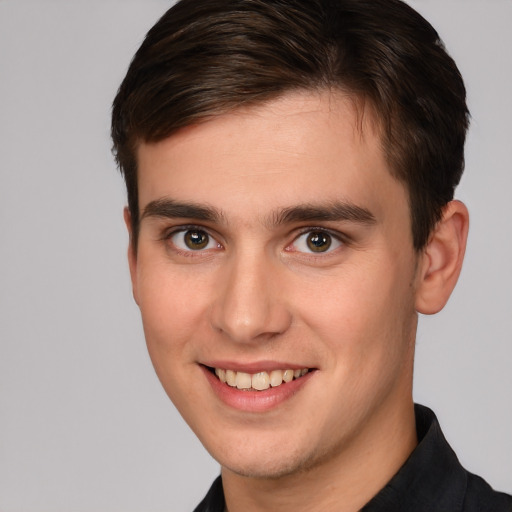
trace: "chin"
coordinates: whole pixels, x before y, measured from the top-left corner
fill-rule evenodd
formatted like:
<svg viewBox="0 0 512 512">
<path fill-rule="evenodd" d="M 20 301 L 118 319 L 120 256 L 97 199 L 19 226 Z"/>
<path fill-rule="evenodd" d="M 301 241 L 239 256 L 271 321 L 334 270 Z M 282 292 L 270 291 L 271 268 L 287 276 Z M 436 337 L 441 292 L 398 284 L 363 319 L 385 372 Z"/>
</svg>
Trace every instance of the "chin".
<svg viewBox="0 0 512 512">
<path fill-rule="evenodd" d="M 279 479 L 305 471 L 308 466 L 301 461 L 281 461 L 270 461 L 266 462 L 260 461 L 249 461 L 246 463 L 242 463 L 238 461 L 231 464 L 223 464 L 221 463 L 222 467 L 237 475 L 249 478 L 272 480 L 275 479 Z"/>
<path fill-rule="evenodd" d="M 317 464 L 323 458 L 319 453 L 312 454 L 308 454 L 294 450 L 288 450 L 283 446 L 281 450 L 273 448 L 252 446 L 251 452 L 243 454 L 243 450 L 233 449 L 228 453 L 224 450 L 221 456 L 217 457 L 213 452 L 212 454 L 224 469 L 240 476 L 259 479 L 279 479 L 301 473 L 306 472 Z"/>
</svg>

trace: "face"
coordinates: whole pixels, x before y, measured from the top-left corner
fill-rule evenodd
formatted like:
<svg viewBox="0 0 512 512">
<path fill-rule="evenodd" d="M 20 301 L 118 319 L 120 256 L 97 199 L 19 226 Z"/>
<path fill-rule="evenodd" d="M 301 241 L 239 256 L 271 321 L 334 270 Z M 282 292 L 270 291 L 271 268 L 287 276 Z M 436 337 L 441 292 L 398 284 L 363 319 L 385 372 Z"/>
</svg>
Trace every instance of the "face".
<svg viewBox="0 0 512 512">
<path fill-rule="evenodd" d="M 413 347 L 416 325 L 414 304 L 419 256 L 413 250 L 407 192 L 391 175 L 381 149 L 378 131 L 369 112 L 360 119 L 350 98 L 330 93 L 293 93 L 261 106 L 235 112 L 186 129 L 158 143 L 140 145 L 138 152 L 141 219 L 137 253 L 130 256 L 134 295 L 141 311 L 149 353 L 166 392 L 207 449 L 228 470 L 251 476 L 282 476 L 341 456 L 376 439 L 390 421 L 404 413 L 411 403 Z"/>
</svg>

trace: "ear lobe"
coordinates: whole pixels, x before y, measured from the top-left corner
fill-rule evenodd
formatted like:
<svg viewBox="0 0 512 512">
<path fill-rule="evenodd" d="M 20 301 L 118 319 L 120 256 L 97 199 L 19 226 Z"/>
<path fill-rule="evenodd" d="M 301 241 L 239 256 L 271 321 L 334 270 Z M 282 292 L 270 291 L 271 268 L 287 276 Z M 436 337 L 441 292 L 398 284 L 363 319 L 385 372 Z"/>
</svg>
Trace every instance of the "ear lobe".
<svg viewBox="0 0 512 512">
<path fill-rule="evenodd" d="M 134 245 L 133 228 L 131 217 L 128 207 L 125 207 L 123 213 L 124 219 L 129 235 L 129 244 L 127 254 L 128 258 L 129 268 L 132 285 L 132 291 L 135 302 L 138 304 L 137 279 L 137 258 L 136 249 Z"/>
<path fill-rule="evenodd" d="M 419 313 L 432 314 L 439 312 L 446 304 L 457 282 L 462 266 L 466 246 L 469 224 L 469 212 L 462 202 L 454 200 L 447 204 L 443 210 L 442 218 L 436 226 L 426 247 L 423 252 L 421 272 L 416 292 L 416 309 Z"/>
</svg>

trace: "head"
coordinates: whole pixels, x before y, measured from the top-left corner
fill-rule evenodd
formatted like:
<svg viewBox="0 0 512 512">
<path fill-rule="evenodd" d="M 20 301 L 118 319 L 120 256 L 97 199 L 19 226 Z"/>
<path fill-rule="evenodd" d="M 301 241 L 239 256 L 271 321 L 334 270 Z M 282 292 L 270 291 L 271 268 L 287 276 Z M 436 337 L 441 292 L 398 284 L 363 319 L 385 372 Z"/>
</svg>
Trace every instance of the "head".
<svg viewBox="0 0 512 512">
<path fill-rule="evenodd" d="M 147 343 L 156 371 L 171 399 L 211 453 L 235 474 L 274 478 L 321 465 L 336 456 L 359 461 L 358 452 L 400 442 L 402 421 L 412 409 L 412 370 L 417 311 L 434 312 L 444 305 L 460 271 L 467 221 L 464 208 L 451 200 L 463 169 L 463 147 L 467 122 L 464 87 L 456 66 L 446 53 L 435 30 L 413 10 L 398 0 L 181 0 L 150 31 L 131 64 L 114 103 L 112 131 L 116 156 L 127 183 L 129 206 L 125 214 L 131 237 L 129 259 L 135 298 L 141 309 Z"/>
<path fill-rule="evenodd" d="M 361 113 L 370 108 L 380 128 L 381 142 L 393 176 L 400 180 L 408 191 L 414 247 L 419 250 L 427 243 L 430 233 L 440 218 L 442 209 L 452 198 L 464 167 L 464 144 L 468 121 L 464 84 L 455 63 L 447 53 L 435 29 L 414 10 L 399 0 L 335 0 L 253 1 L 182 0 L 169 10 L 150 31 L 134 58 L 113 105 L 112 128 L 115 155 L 126 181 L 135 247 L 137 242 L 139 215 L 136 148 L 140 142 L 158 142 L 183 128 L 240 108 L 264 103 L 292 91 L 340 90 L 351 96 Z"/>
</svg>

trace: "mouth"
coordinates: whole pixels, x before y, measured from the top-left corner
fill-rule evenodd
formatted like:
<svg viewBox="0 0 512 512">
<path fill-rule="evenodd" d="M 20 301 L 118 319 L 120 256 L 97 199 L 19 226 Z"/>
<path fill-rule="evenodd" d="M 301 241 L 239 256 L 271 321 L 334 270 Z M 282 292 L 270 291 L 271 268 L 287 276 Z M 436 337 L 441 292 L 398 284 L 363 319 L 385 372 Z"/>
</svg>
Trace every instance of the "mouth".
<svg viewBox="0 0 512 512">
<path fill-rule="evenodd" d="M 210 372 L 215 375 L 220 382 L 242 391 L 262 391 L 283 386 L 295 380 L 298 380 L 314 370 L 309 368 L 295 369 L 276 369 L 268 372 L 262 371 L 254 373 L 250 373 L 221 368 L 206 367 Z"/>
<path fill-rule="evenodd" d="M 264 413 L 278 409 L 281 405 L 297 396 L 302 396 L 301 392 L 313 379 L 318 369 L 297 365 L 290 365 L 286 362 L 278 363 L 274 361 L 261 361 L 250 363 L 212 361 L 208 364 L 200 363 L 200 365 L 213 393 L 219 400 L 230 408 L 244 413 Z"/>
</svg>

